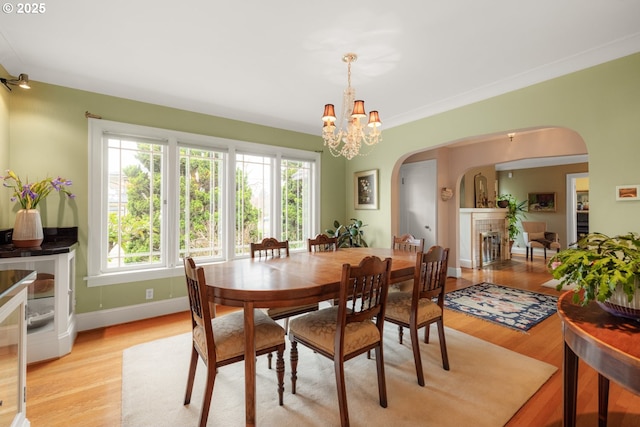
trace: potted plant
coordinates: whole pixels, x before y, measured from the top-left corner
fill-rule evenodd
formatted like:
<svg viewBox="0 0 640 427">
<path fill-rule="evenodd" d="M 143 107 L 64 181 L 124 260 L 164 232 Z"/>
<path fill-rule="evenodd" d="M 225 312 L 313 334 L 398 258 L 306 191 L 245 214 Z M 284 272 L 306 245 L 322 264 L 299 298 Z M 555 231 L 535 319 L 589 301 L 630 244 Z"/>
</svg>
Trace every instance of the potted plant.
<svg viewBox="0 0 640 427">
<path fill-rule="evenodd" d="M 626 234 L 610 237 L 601 233 L 589 233 L 567 249 L 560 251 L 549 260 L 548 266 L 554 278 L 561 280 L 556 289 L 561 290 L 564 285 L 575 284 L 576 290 L 573 302 L 585 305 L 592 301 L 596 301 L 606 310 L 618 315 L 640 319 L 640 234 L 630 232 Z"/>
<path fill-rule="evenodd" d="M 340 224 L 340 222 L 336 220 L 334 222 L 334 229 L 326 229 L 325 232 L 331 237 L 336 237 L 338 240 L 338 247 L 342 248 L 351 247 L 369 247 L 363 237 L 363 232 L 362 227 L 367 226 L 361 222 L 363 221 L 351 218 L 351 223 L 347 224 Z"/>
<path fill-rule="evenodd" d="M 59 177 L 54 179 L 49 177 L 32 183 L 22 181 L 20 177 L 12 170 L 7 170 L 7 176 L 1 177 L 4 186 L 11 189 L 12 193 L 11 202 L 17 201 L 21 208 L 16 212 L 16 216 L 14 226 L 12 233 L 12 240 L 15 247 L 21 247 L 26 248 L 33 247 L 37 247 L 42 243 L 44 236 L 40 213 L 36 208 L 53 190 L 65 194 L 70 198 L 76 197 L 64 187 L 72 185 L 72 181 Z"/>
<path fill-rule="evenodd" d="M 503 194 L 497 197 L 497 203 L 499 207 L 503 206 L 507 208 L 507 213 L 504 218 L 508 221 L 508 229 L 510 245 L 510 250 L 521 229 L 517 228 L 518 219 L 527 217 L 526 216 L 524 208 L 525 208 L 527 201 L 525 200 L 518 202 L 514 196 L 510 194 Z"/>
</svg>

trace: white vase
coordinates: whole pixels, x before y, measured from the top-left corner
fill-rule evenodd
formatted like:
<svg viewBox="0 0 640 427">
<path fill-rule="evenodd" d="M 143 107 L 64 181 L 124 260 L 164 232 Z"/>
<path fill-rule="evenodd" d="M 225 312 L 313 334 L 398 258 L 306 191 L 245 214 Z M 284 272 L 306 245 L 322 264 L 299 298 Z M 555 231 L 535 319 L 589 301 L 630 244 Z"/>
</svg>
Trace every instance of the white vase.
<svg viewBox="0 0 640 427">
<path fill-rule="evenodd" d="M 602 303 L 598 302 L 602 308 L 611 313 L 618 316 L 625 317 L 637 320 L 640 320 L 640 285 L 637 278 L 635 284 L 635 294 L 631 301 L 628 300 L 628 296 L 623 290 L 621 285 L 618 285 L 612 295 L 607 300 Z"/>
<path fill-rule="evenodd" d="M 38 247 L 43 242 L 44 238 L 43 228 L 39 211 L 36 209 L 20 209 L 16 214 L 14 226 L 12 234 L 12 240 L 15 247 L 24 248 Z"/>
</svg>

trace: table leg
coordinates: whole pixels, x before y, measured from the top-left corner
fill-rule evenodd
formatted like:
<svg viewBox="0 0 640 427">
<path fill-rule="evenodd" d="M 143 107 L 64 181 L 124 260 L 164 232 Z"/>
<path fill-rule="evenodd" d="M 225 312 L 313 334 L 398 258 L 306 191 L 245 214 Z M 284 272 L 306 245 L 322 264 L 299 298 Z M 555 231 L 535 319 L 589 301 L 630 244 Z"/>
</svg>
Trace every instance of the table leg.
<svg viewBox="0 0 640 427">
<path fill-rule="evenodd" d="M 252 302 L 245 302 L 244 307 L 244 323 L 245 345 L 245 353 L 244 357 L 245 365 L 245 397 L 246 427 L 255 426 L 256 422 L 256 409 L 255 405 L 256 385 L 255 377 L 256 369 L 254 318 L 254 306 Z"/>
<path fill-rule="evenodd" d="M 564 401 L 563 410 L 563 427 L 575 427 L 576 423 L 577 384 L 578 374 L 578 366 L 579 358 L 565 342 L 564 347 L 563 372 L 563 397 Z"/>
<path fill-rule="evenodd" d="M 599 427 L 607 427 L 608 409 L 609 385 L 609 379 L 601 374 L 599 372 L 598 377 L 598 395 L 599 417 Z"/>
</svg>

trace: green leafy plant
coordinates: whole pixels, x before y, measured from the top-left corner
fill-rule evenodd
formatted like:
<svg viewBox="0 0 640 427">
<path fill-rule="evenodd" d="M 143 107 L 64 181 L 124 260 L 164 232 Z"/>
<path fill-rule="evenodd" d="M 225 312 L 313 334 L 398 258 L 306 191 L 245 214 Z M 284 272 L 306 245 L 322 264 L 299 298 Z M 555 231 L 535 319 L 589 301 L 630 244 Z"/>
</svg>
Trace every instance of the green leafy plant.
<svg viewBox="0 0 640 427">
<path fill-rule="evenodd" d="M 351 223 L 347 224 L 342 224 L 337 220 L 333 221 L 334 229 L 326 229 L 325 233 L 331 237 L 336 237 L 338 240 L 338 247 L 344 248 L 349 247 L 369 247 L 363 237 L 364 232 L 361 228 L 367 226 L 361 221 L 351 217 Z"/>
<path fill-rule="evenodd" d="M 526 218 L 525 207 L 528 201 L 524 200 L 519 203 L 514 196 L 510 194 L 503 194 L 497 197 L 497 201 L 508 201 L 507 209 L 507 213 L 505 217 L 507 219 L 508 223 L 509 240 L 513 242 L 520 233 L 520 230 L 517 225 L 519 219 Z"/>
<path fill-rule="evenodd" d="M 610 237 L 601 233 L 590 233 L 568 248 L 559 252 L 549 260 L 548 267 L 554 278 L 561 281 L 557 287 L 560 291 L 565 284 L 574 284 L 585 292 L 574 294 L 574 302 L 585 305 L 590 301 L 598 301 L 603 302 L 610 298 L 618 285 L 622 286 L 624 292 L 628 297 L 629 303 L 633 298 L 636 288 L 640 286 L 640 234 L 630 232 L 626 234 Z"/>
<path fill-rule="evenodd" d="M 17 174 L 11 170 L 7 170 L 7 176 L 2 177 L 4 186 L 13 190 L 13 195 L 10 201 L 18 201 L 23 209 L 35 209 L 39 203 L 43 200 L 54 190 L 64 193 L 70 198 L 76 197 L 66 189 L 65 186 L 70 186 L 72 182 L 63 178 L 59 177 L 55 179 L 48 178 L 32 183 L 28 183 L 24 184 Z"/>
</svg>

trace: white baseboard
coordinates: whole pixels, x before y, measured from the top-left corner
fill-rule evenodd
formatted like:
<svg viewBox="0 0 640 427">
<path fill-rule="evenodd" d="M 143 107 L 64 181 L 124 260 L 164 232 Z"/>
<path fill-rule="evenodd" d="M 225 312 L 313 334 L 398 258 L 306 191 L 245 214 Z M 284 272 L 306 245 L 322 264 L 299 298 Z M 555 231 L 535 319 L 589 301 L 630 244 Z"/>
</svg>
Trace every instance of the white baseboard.
<svg viewBox="0 0 640 427">
<path fill-rule="evenodd" d="M 88 330 L 120 324 L 189 310 L 188 296 L 175 298 L 142 304 L 97 311 L 86 313 L 81 313 L 76 315 L 76 322 L 78 331 Z"/>
<path fill-rule="evenodd" d="M 458 278 L 462 276 L 462 271 L 460 267 L 448 267 L 447 272 L 447 277 L 453 277 Z"/>
</svg>

